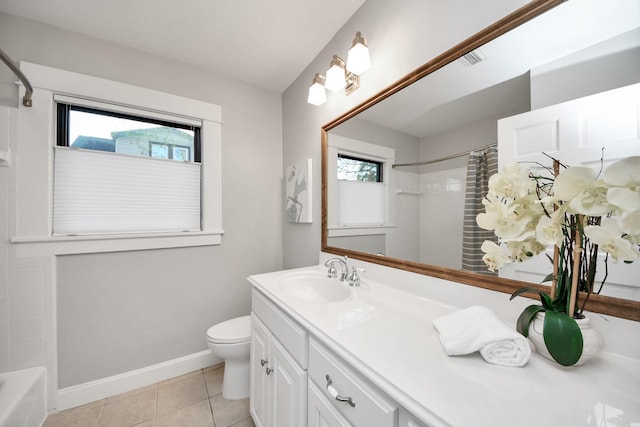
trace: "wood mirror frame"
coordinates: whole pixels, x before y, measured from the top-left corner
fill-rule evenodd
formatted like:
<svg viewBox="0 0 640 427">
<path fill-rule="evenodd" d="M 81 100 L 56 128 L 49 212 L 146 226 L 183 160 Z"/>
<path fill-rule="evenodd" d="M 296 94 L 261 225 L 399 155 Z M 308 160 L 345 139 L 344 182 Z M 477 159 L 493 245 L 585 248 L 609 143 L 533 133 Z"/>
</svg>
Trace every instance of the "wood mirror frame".
<svg viewBox="0 0 640 427">
<path fill-rule="evenodd" d="M 327 193 L 328 143 L 328 131 L 417 81 L 483 45 L 562 3 L 567 0 L 534 0 L 424 64 L 354 108 L 321 127 L 322 161 L 322 200 L 321 251 L 329 253 L 347 256 L 351 258 L 474 286 L 510 294 L 523 286 L 531 286 L 538 289 L 548 291 L 548 286 L 489 276 L 389 257 L 376 255 L 328 246 L 327 209 L 328 197 Z M 640 321 L 640 302 L 605 296 L 590 294 L 585 306 L 587 310 L 632 320 Z M 581 295 L 579 299 L 584 300 L 585 295 Z"/>
</svg>

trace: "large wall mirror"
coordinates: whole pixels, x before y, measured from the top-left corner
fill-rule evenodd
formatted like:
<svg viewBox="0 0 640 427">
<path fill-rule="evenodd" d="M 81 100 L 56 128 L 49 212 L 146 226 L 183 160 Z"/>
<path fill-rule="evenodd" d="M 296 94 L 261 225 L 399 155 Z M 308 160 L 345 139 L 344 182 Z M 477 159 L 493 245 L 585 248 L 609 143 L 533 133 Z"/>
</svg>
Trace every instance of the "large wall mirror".
<svg viewBox="0 0 640 427">
<path fill-rule="evenodd" d="M 463 258 L 482 257 L 476 254 L 463 254 L 465 205 L 465 191 L 474 181 L 469 172 L 470 153 L 493 153 L 498 159 L 514 142 L 499 140 L 498 124 L 531 112 L 540 111 L 590 96 L 600 96 L 623 88 L 631 93 L 629 113 L 603 115 L 617 122 L 606 124 L 618 134 L 624 133 L 621 129 L 635 129 L 635 134 L 622 136 L 626 145 L 610 150 L 621 152 L 623 156 L 640 155 L 640 29 L 637 9 L 633 15 L 617 9 L 622 4 L 631 8 L 633 1 L 605 2 L 594 0 L 535 0 L 426 63 L 365 102 L 322 127 L 322 251 L 498 291 L 510 293 L 526 284 L 544 288 L 534 276 L 493 275 L 465 267 Z M 590 295 L 587 310 L 640 321 L 640 284 L 634 278 L 640 277 L 640 261 L 630 265 L 609 263 L 609 274 L 615 282 L 617 269 L 626 269 L 632 283 L 623 283 L 608 294 Z M 337 179 L 337 158 L 349 163 L 375 158 L 380 161 L 366 167 L 385 177 L 383 187 L 372 184 L 370 190 L 352 192 Z M 549 148 L 528 146 L 530 152 L 541 153 Z M 338 218 L 347 216 L 351 219 L 341 222 Z M 616 123 L 624 116 L 625 123 Z"/>
</svg>

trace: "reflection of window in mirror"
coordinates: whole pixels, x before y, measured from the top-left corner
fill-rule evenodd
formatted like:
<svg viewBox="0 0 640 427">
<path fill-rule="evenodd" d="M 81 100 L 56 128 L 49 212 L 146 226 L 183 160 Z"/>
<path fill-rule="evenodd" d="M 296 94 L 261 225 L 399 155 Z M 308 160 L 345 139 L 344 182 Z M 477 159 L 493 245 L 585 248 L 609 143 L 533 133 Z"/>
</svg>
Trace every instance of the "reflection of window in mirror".
<svg viewBox="0 0 640 427">
<path fill-rule="evenodd" d="M 355 157 L 344 154 L 338 154 L 337 163 L 337 180 L 354 181 L 377 182 L 382 182 L 382 164 L 381 162 L 368 159 Z"/>
<path fill-rule="evenodd" d="M 391 169 L 395 159 L 395 149 L 336 135 L 331 135 L 328 146 L 328 168 L 327 197 L 331 200 L 328 205 L 327 218 L 329 243 L 355 250 L 370 253 L 382 254 L 387 252 L 388 234 L 394 226 L 395 209 L 390 192 L 393 187 Z"/>
<path fill-rule="evenodd" d="M 337 160 L 338 226 L 345 226 L 366 224 L 381 225 L 386 224 L 386 202 L 385 185 L 382 179 L 382 162 L 370 159 L 338 153 Z"/>
<path fill-rule="evenodd" d="M 328 205 L 334 207 L 328 211 L 329 236 L 349 236 L 382 235 L 386 233 L 385 228 L 391 226 L 393 215 L 393 207 L 389 205 L 390 169 L 395 157 L 395 150 L 366 142 L 340 136 L 332 135 L 329 144 L 330 179 L 328 183 L 328 197 L 334 201 Z"/>
</svg>

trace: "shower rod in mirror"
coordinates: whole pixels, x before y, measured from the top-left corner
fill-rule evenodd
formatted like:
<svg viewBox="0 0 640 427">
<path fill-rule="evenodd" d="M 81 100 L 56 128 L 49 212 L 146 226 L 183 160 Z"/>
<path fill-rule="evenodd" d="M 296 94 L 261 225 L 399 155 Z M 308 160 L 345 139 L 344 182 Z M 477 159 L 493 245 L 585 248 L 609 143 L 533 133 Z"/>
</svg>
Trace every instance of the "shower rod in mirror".
<svg viewBox="0 0 640 427">
<path fill-rule="evenodd" d="M 496 148 L 498 144 L 490 144 L 485 146 L 471 150 L 466 151 L 448 156 L 426 161 L 407 163 L 401 163 L 393 164 L 391 168 L 402 167 L 417 166 L 431 164 L 453 159 L 465 156 L 470 154 L 474 152 L 481 151 L 491 148 Z"/>
</svg>

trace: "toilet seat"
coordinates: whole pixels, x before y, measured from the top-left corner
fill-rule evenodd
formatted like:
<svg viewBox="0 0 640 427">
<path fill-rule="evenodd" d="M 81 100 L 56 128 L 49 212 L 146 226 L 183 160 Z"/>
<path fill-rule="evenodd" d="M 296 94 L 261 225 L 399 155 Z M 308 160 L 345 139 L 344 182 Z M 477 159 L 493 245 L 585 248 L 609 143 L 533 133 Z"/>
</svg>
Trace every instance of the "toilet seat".
<svg viewBox="0 0 640 427">
<path fill-rule="evenodd" d="M 211 327 L 207 331 L 207 338 L 210 343 L 230 344 L 246 342 L 250 341 L 251 331 L 251 317 L 247 315 L 222 322 Z"/>
</svg>

